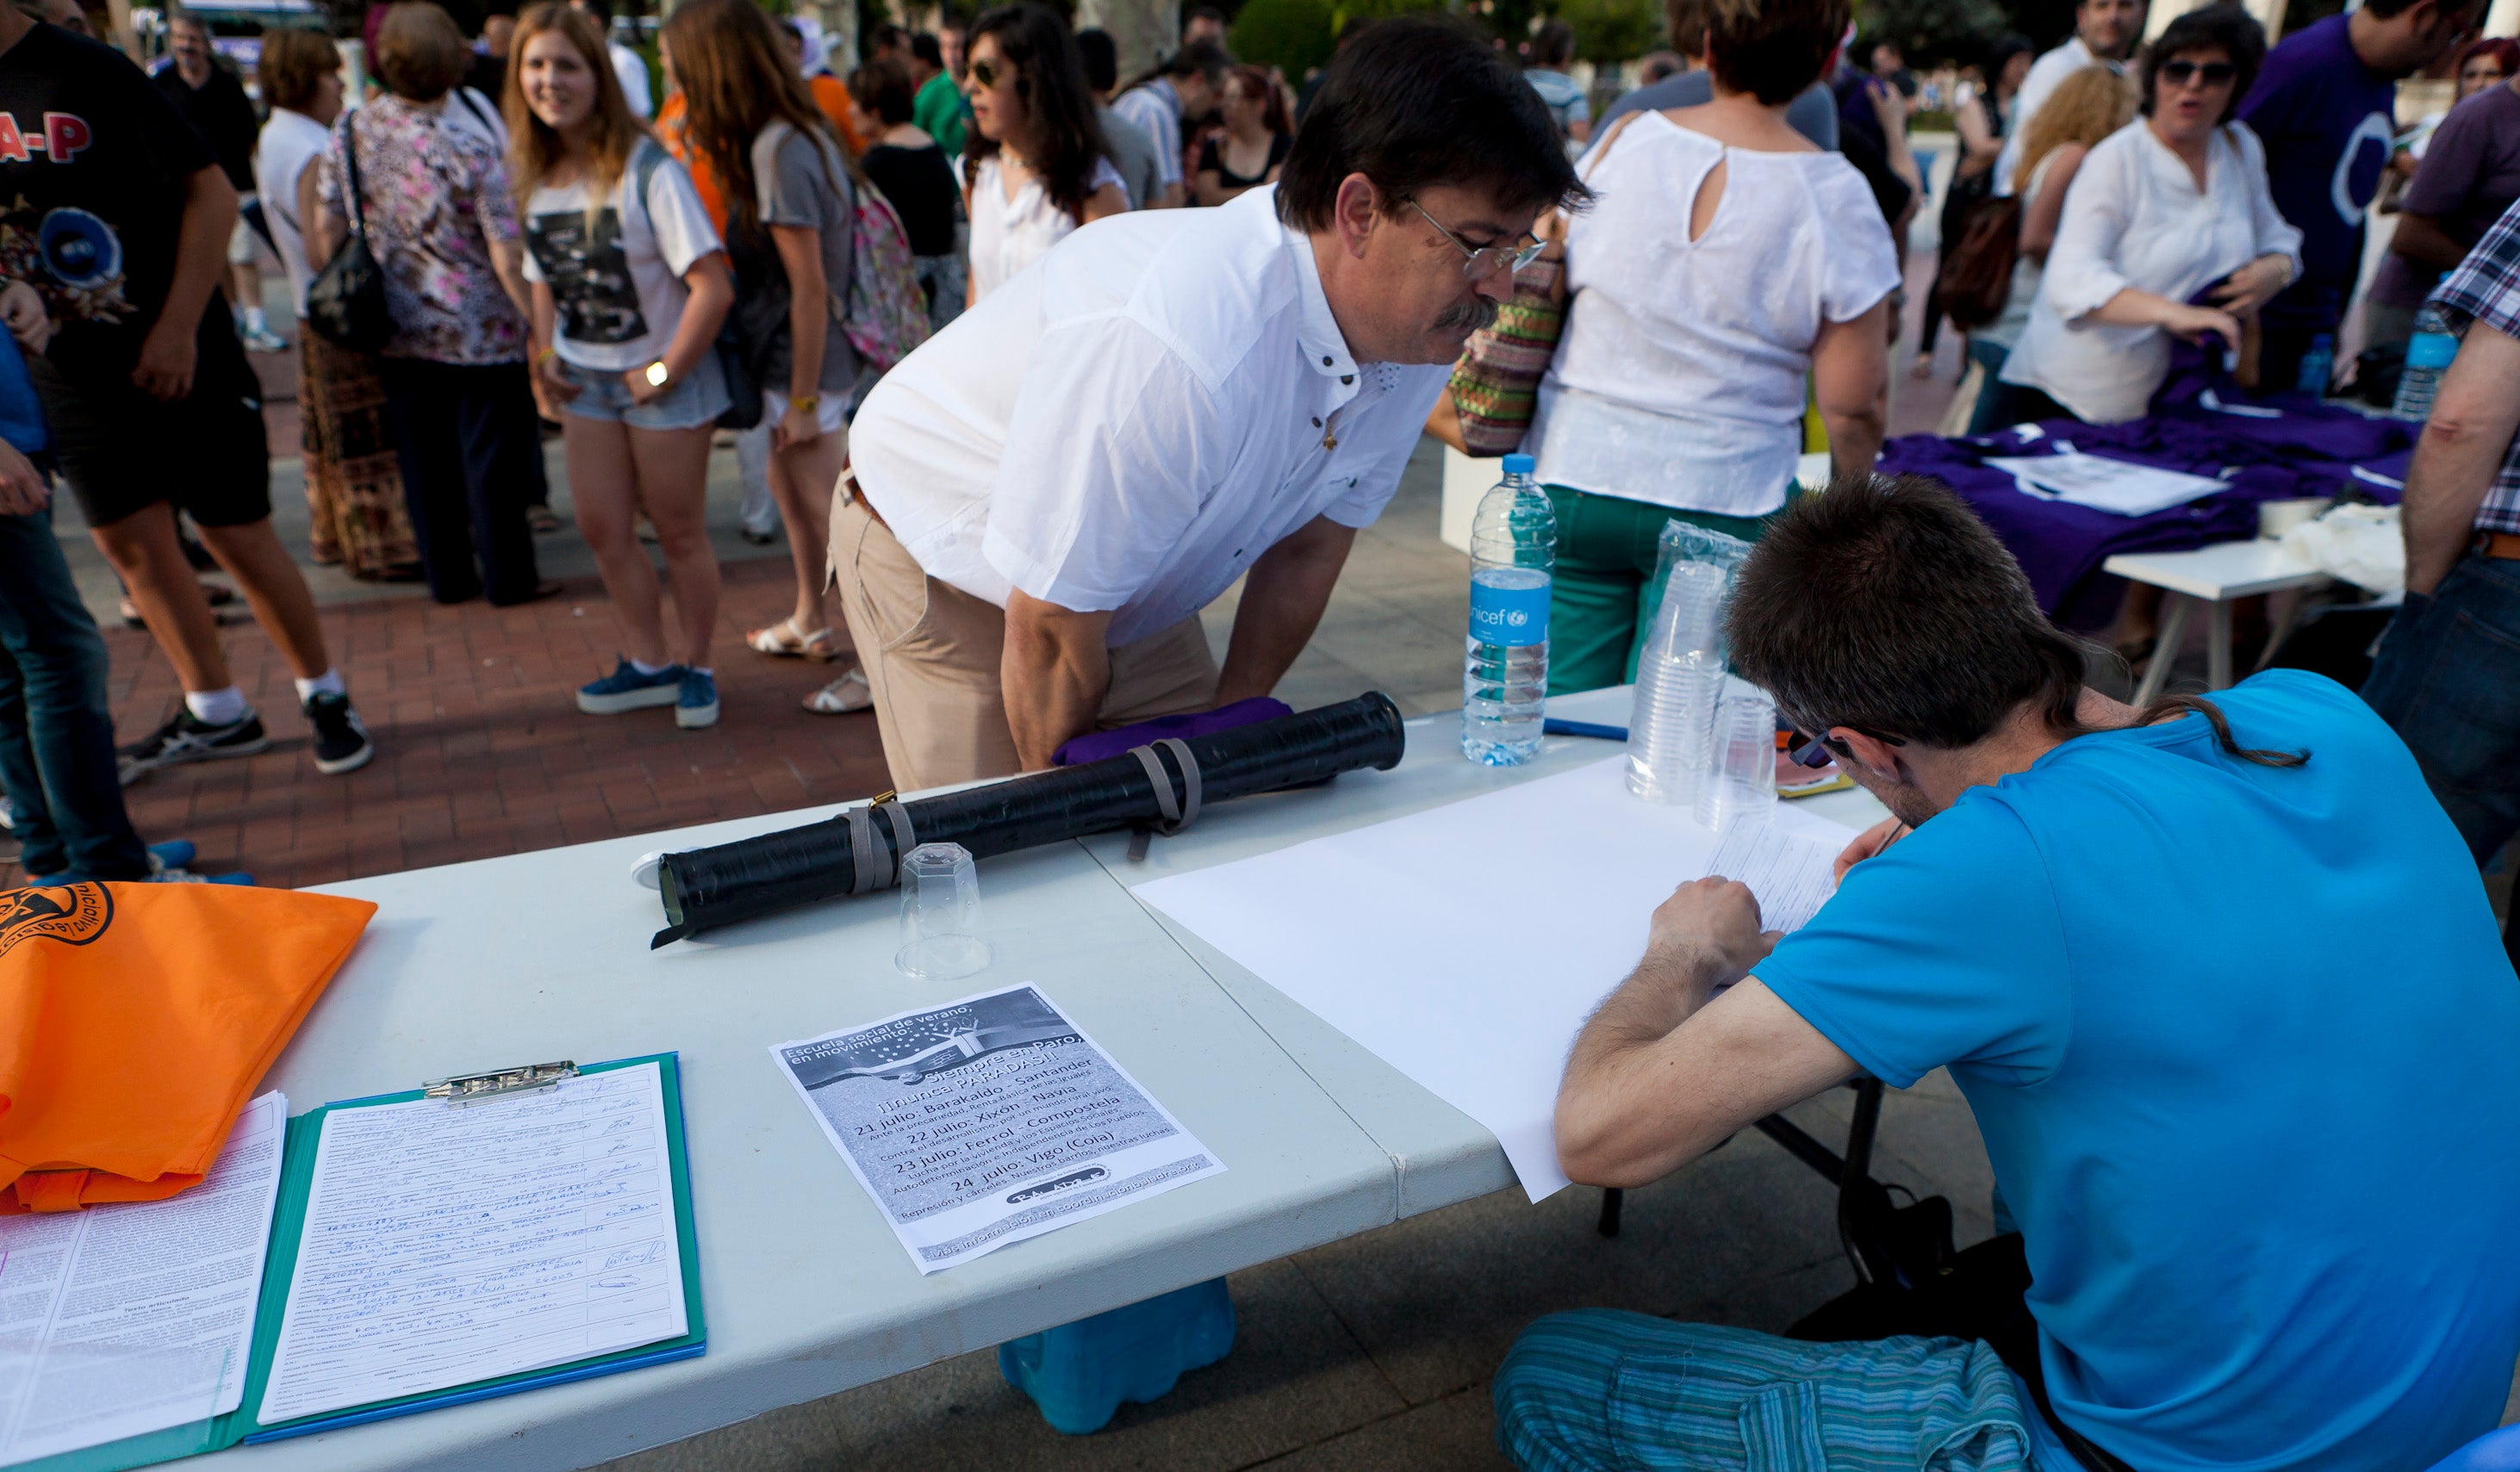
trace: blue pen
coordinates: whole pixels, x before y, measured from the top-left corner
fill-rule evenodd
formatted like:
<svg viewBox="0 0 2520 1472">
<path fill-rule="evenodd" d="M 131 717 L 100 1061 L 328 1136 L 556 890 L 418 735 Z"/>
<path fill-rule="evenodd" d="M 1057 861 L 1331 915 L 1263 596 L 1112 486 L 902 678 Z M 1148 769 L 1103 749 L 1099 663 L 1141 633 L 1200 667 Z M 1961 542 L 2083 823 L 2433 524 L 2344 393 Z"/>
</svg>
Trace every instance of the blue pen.
<svg viewBox="0 0 2520 1472">
<path fill-rule="evenodd" d="M 1624 727 L 1612 726 L 1552 718 L 1545 718 L 1543 727 L 1544 735 L 1579 736 L 1624 742 L 1629 739 L 1629 731 Z"/>
</svg>

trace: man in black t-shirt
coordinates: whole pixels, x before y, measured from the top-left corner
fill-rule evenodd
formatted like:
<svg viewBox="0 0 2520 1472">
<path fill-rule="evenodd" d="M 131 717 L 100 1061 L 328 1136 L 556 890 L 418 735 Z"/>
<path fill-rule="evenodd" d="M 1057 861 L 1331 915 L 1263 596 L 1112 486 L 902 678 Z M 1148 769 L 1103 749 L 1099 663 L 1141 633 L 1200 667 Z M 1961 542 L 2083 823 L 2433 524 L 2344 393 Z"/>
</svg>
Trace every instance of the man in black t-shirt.
<svg viewBox="0 0 2520 1472">
<path fill-rule="evenodd" d="M 171 57 L 152 73 L 152 79 L 209 147 L 212 156 L 241 198 L 241 217 L 227 244 L 232 302 L 238 332 L 248 347 L 258 352 L 279 352 L 288 346 L 269 330 L 262 302 L 260 275 L 256 265 L 256 241 L 271 239 L 255 192 L 252 160 L 259 135 L 255 112 L 235 70 L 214 53 L 205 22 L 180 12 L 167 22 Z"/>
<path fill-rule="evenodd" d="M 174 510 L 186 512 L 293 669 L 321 772 L 343 773 L 368 762 L 374 749 L 331 662 L 305 581 L 271 528 L 261 391 L 215 290 L 237 206 L 235 190 L 199 135 L 119 53 L 0 6 L 0 276 L 34 287 L 54 327 L 46 352 L 28 361 L 63 468 L 100 549 L 122 579 L 187 691 L 185 707 L 147 739 L 123 751 L 126 781 L 170 763 L 248 754 L 268 745 L 266 732 L 229 674 L 210 608 L 178 544 Z"/>
</svg>

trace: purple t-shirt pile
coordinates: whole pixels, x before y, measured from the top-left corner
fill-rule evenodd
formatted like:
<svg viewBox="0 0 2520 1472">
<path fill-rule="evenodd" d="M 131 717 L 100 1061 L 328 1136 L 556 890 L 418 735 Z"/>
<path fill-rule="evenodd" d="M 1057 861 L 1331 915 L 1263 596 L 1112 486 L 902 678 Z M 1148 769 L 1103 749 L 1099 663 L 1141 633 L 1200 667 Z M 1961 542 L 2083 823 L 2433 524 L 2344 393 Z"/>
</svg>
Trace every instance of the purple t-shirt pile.
<svg viewBox="0 0 2520 1472">
<path fill-rule="evenodd" d="M 2281 216 L 2303 232 L 2303 277 L 2264 308 L 2268 326 L 2309 332 L 2334 332 L 2360 269 L 2364 216 L 2377 191 L 2394 140 L 2395 82 L 2363 65 L 2350 44 L 2348 17 L 2339 14 L 2298 30 L 2272 49 L 2237 114 L 2265 144 L 2272 199 Z"/>
<path fill-rule="evenodd" d="M 2212 543 L 2254 538 L 2262 502 L 2354 493 L 2393 503 L 2416 426 L 2395 419 L 2371 418 L 2293 393 L 2253 398 L 2231 386 L 2194 348 L 2180 344 L 2170 378 L 2148 417 L 2102 426 L 2064 419 L 2044 422 L 2026 436 L 2018 426 L 1965 439 L 1914 434 L 1888 441 L 1878 466 L 1880 473 L 1920 473 L 1949 483 L 2003 540 L 2023 568 L 2043 608 L 2065 628 L 2096 629 L 2111 620 L 2125 584 L 2099 571 L 2107 557 L 2122 553 L 2191 550 Z M 2133 517 L 2025 494 L 2007 471 L 1986 468 L 1984 459 L 2057 453 L 2059 439 L 2075 450 L 2222 479 L 2228 489 L 2147 515 Z"/>
</svg>

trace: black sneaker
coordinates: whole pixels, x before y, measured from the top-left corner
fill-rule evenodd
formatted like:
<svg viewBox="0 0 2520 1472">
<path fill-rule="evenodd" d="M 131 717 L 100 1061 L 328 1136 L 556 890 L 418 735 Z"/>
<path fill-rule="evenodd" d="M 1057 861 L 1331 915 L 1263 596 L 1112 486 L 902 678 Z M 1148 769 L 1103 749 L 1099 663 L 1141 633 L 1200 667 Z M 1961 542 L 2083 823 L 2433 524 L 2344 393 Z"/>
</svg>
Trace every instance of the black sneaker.
<svg viewBox="0 0 2520 1472">
<path fill-rule="evenodd" d="M 198 719 L 188 707 L 180 706 L 174 716 L 145 739 L 118 748 L 120 781 L 126 786 L 159 768 L 193 762 L 247 756 L 265 750 L 269 742 L 260 721 L 250 710 L 233 723 L 213 724 Z"/>
<path fill-rule="evenodd" d="M 315 731 L 314 754 L 317 771 L 327 775 L 340 775 L 363 767 L 375 756 L 374 744 L 345 692 L 320 691 L 305 700 L 301 708 Z"/>
</svg>

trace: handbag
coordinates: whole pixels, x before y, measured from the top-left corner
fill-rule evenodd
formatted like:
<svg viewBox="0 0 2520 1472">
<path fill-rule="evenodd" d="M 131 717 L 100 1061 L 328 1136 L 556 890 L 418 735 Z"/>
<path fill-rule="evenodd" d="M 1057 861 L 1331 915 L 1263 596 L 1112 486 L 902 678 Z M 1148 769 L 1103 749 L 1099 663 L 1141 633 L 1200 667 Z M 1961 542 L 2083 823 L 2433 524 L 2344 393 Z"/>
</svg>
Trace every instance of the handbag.
<svg viewBox="0 0 2520 1472">
<path fill-rule="evenodd" d="M 1986 199 L 1969 212 L 1955 245 L 1943 257 L 1935 290 L 1936 303 L 1953 324 L 1966 332 L 1981 329 L 2001 317 L 2008 301 L 2014 266 L 2019 251 L 2020 201 L 2015 196 Z"/>
<path fill-rule="evenodd" d="M 307 290 L 307 321 L 310 329 L 336 345 L 354 352 L 371 353 L 382 348 L 394 333 L 382 270 L 370 247 L 366 234 L 353 113 L 342 121 L 352 235 L 314 277 Z"/>
<path fill-rule="evenodd" d="M 1490 459 L 1516 451 L 1527 434 L 1534 412 L 1537 388 L 1550 367 L 1563 330 L 1568 303 L 1564 288 L 1564 245 L 1562 238 L 1514 275 L 1513 298 L 1500 305 L 1493 324 L 1470 336 L 1449 381 L 1449 391 L 1467 455 Z M 1620 119 L 1588 156 L 1583 173 L 1586 180 L 1635 113 Z"/>
</svg>

